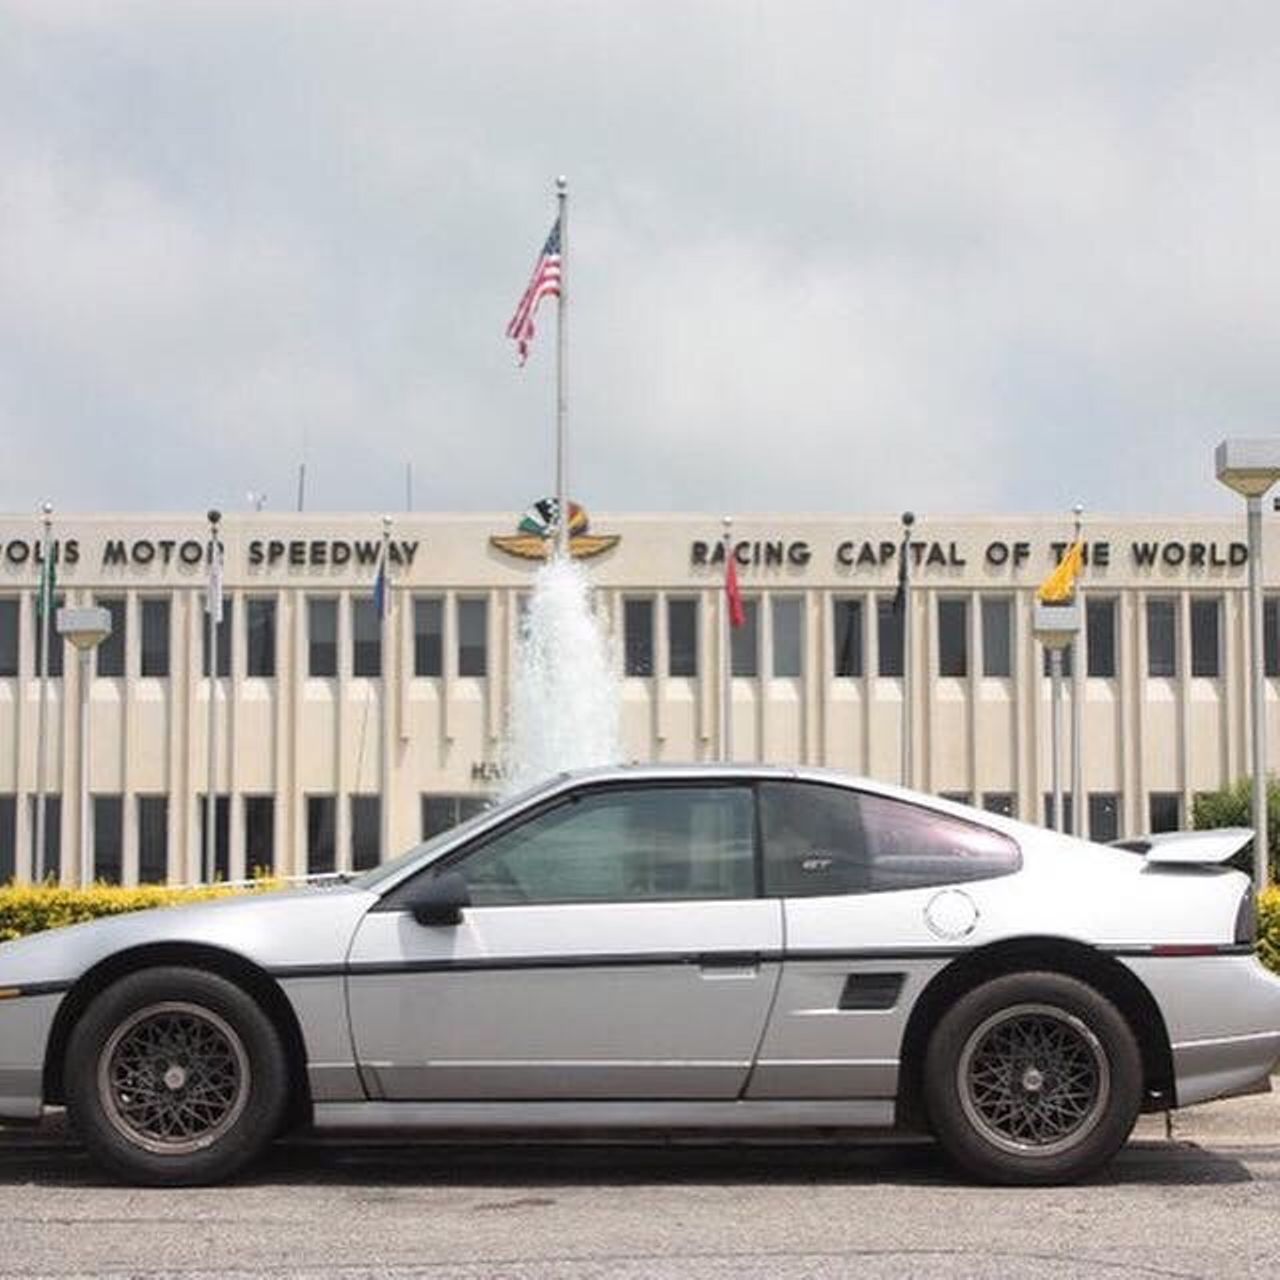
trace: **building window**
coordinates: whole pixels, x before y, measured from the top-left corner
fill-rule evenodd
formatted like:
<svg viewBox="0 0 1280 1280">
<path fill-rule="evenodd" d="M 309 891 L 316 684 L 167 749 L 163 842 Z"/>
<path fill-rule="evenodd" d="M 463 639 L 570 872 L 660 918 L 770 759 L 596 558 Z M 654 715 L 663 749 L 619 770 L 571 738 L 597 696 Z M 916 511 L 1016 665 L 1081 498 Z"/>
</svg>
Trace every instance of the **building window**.
<svg viewBox="0 0 1280 1280">
<path fill-rule="evenodd" d="M 624 671 L 628 677 L 647 677 L 653 675 L 653 600 L 645 598 L 629 598 L 624 600 Z"/>
<path fill-rule="evenodd" d="M 1220 641 L 1220 602 L 1218 598 L 1196 598 L 1190 604 L 1191 646 L 1191 664 L 1193 676 L 1215 678 L 1221 674 Z"/>
<path fill-rule="evenodd" d="M 122 882 L 123 864 L 123 801 L 120 795 L 102 796 L 93 796 L 92 825 L 94 880 L 117 885 Z"/>
<path fill-rule="evenodd" d="M 667 600 L 668 638 L 668 675 L 675 677 L 694 678 L 698 673 L 698 601 L 694 599 L 676 599 Z"/>
<path fill-rule="evenodd" d="M 309 597 L 307 601 L 308 625 L 308 675 L 314 678 L 328 678 L 337 676 L 337 621 L 338 603 L 335 599 Z"/>
<path fill-rule="evenodd" d="M 1181 794 L 1176 792 L 1151 792 L 1149 796 L 1149 833 L 1156 833 L 1179 830 L 1181 826 Z"/>
<path fill-rule="evenodd" d="M 940 676 L 961 677 L 968 675 L 968 652 L 967 601 L 962 599 L 941 599 L 937 601 L 938 623 L 938 656 Z"/>
<path fill-rule="evenodd" d="M 12 795 L 0 795 L 0 885 L 6 884 L 12 880 L 16 874 L 16 797 Z"/>
<path fill-rule="evenodd" d="M 833 603 L 834 651 L 834 677 L 857 678 L 864 674 L 863 628 L 863 602 L 858 599 L 836 599 Z"/>
<path fill-rule="evenodd" d="M 1146 604 L 1147 617 L 1148 673 L 1149 677 L 1172 677 L 1177 675 L 1176 648 L 1176 622 L 1175 601 L 1167 599 L 1149 599 Z"/>
<path fill-rule="evenodd" d="M 1073 797 L 1071 793 L 1064 791 L 1063 796 L 1064 833 L 1072 834 L 1074 830 L 1073 819 Z M 1045 792 L 1044 797 L 1044 827 L 1055 830 L 1055 814 L 1054 797 L 1052 792 Z"/>
<path fill-rule="evenodd" d="M 772 632 L 772 673 L 775 678 L 796 678 L 803 674 L 804 617 L 803 612 L 803 598 L 796 596 L 779 596 L 771 598 Z"/>
<path fill-rule="evenodd" d="M 244 863 L 246 874 L 250 877 L 275 874 L 274 837 L 275 833 L 274 822 L 275 812 L 274 797 L 258 795 L 244 797 Z"/>
<path fill-rule="evenodd" d="M 984 677 L 1007 678 L 1012 676 L 1012 601 L 1007 597 L 983 597 L 981 601 L 981 612 L 983 659 L 983 673 Z"/>
<path fill-rule="evenodd" d="M 307 825 L 307 874 L 333 873 L 336 869 L 335 825 L 336 797 L 329 795 L 311 795 L 306 797 Z"/>
<path fill-rule="evenodd" d="M 883 677 L 901 677 L 903 673 L 904 608 L 895 606 L 894 597 L 877 597 L 878 674 Z"/>
<path fill-rule="evenodd" d="M 48 622 L 49 645 L 47 674 L 51 677 L 62 677 L 64 669 L 64 656 L 66 644 L 61 636 L 57 633 L 56 624 L 57 613 L 65 604 L 65 595 L 55 593 Z M 34 674 L 39 677 L 43 651 L 44 620 L 41 614 L 38 605 L 32 610 L 35 630 L 34 659 Z"/>
<path fill-rule="evenodd" d="M 1273 677 L 1280 676 L 1280 598 L 1270 596 L 1264 600 L 1263 610 L 1264 620 L 1264 668 L 1266 676 Z"/>
<path fill-rule="evenodd" d="M 119 678 L 125 676 L 126 634 L 127 617 L 125 599 L 120 597 L 95 598 L 95 606 L 107 610 L 111 624 L 110 633 L 95 647 L 96 673 L 99 677 Z"/>
<path fill-rule="evenodd" d="M 458 675 L 468 677 L 485 677 L 487 673 L 487 648 L 488 602 L 483 598 L 458 599 L 457 606 L 458 630 Z"/>
<path fill-rule="evenodd" d="M 381 798 L 377 795 L 352 795 L 350 801 L 352 856 L 352 866 L 356 871 L 364 870 L 377 866 L 381 860 L 380 849 Z"/>
<path fill-rule="evenodd" d="M 415 597 L 413 602 L 414 620 L 414 675 L 420 677 L 439 677 L 443 675 L 443 599 L 439 597 Z"/>
<path fill-rule="evenodd" d="M 967 806 L 972 805 L 972 796 L 970 792 L 966 791 L 945 791 L 938 793 L 940 798 L 949 802 Z"/>
<path fill-rule="evenodd" d="M 33 880 L 40 881 L 51 877 L 56 879 L 60 870 L 61 796 L 47 793 L 44 798 L 45 824 L 43 856 L 37 856 L 37 814 L 38 798 L 35 794 L 29 797 L 30 807 L 29 811 L 32 855 Z"/>
<path fill-rule="evenodd" d="M 225 795 L 216 795 L 214 809 L 214 858 L 213 879 L 225 880 L 230 878 L 229 850 L 229 797 Z M 200 798 L 200 836 L 199 861 L 202 879 L 207 873 L 205 861 L 208 814 L 208 796 L 203 794 Z"/>
<path fill-rule="evenodd" d="M 1114 793 L 1090 793 L 1088 797 L 1089 812 L 1089 839 L 1103 843 L 1116 840 L 1119 836 L 1119 796 Z"/>
<path fill-rule="evenodd" d="M 368 597 L 357 597 L 352 600 L 351 611 L 352 643 L 352 675 L 358 677 L 376 678 L 381 675 L 382 669 L 381 621 L 375 601 Z"/>
<path fill-rule="evenodd" d="M 475 794 L 422 794 L 421 799 L 422 838 L 426 840 L 442 833 L 483 811 L 490 804 L 490 796 Z"/>
<path fill-rule="evenodd" d="M 982 809 L 995 814 L 1010 818 L 1014 817 L 1015 798 L 1013 793 L 1003 792 L 988 792 L 982 794 Z"/>
<path fill-rule="evenodd" d="M 217 676 L 221 678 L 229 677 L 231 670 L 231 640 L 233 633 L 234 601 L 224 594 L 222 619 L 216 628 L 217 660 Z M 210 630 L 209 619 L 210 615 L 206 612 L 201 615 L 201 631 L 203 648 L 202 673 L 205 678 L 209 677 L 209 648 Z"/>
<path fill-rule="evenodd" d="M 17 676 L 19 671 L 20 603 L 16 598 L 0 598 L 0 677 L 8 677 Z"/>
<path fill-rule="evenodd" d="M 276 622 L 277 612 L 275 599 L 267 597 L 250 597 L 246 603 L 246 672 L 247 676 L 268 678 L 276 676 Z"/>
<path fill-rule="evenodd" d="M 138 869 L 138 879 L 140 883 L 164 883 L 168 877 L 168 796 L 139 796 L 137 800 L 139 862 Z"/>
<path fill-rule="evenodd" d="M 170 619 L 170 600 L 156 598 L 141 600 L 141 637 L 140 674 L 144 677 L 167 678 L 170 674 L 170 648 L 171 642 Z"/>
<path fill-rule="evenodd" d="M 731 671 L 734 676 L 755 677 L 759 675 L 759 644 L 758 640 L 759 610 L 757 599 L 744 599 L 742 603 L 744 619 L 742 626 L 730 627 Z"/>
<path fill-rule="evenodd" d="M 1088 597 L 1086 601 L 1086 626 L 1087 676 L 1113 679 L 1116 675 L 1116 603 L 1114 599 Z"/>
</svg>

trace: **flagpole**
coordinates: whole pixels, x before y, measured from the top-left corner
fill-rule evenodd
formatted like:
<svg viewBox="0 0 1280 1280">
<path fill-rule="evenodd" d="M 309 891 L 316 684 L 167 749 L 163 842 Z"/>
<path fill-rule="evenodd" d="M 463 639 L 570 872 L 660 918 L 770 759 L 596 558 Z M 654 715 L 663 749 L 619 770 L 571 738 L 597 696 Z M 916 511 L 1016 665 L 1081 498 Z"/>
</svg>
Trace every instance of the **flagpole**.
<svg viewBox="0 0 1280 1280">
<path fill-rule="evenodd" d="M 45 869 L 46 794 L 45 777 L 50 617 L 52 601 L 52 542 L 51 533 L 53 505 L 45 500 L 41 508 L 43 530 L 41 571 L 37 609 L 41 640 L 38 677 L 39 683 L 36 778 L 35 840 L 32 859 L 32 881 L 44 879 Z"/>
<path fill-rule="evenodd" d="M 390 601 L 389 552 L 392 517 L 386 514 L 382 517 L 381 588 L 379 600 L 380 662 L 380 767 L 379 862 L 388 856 L 390 845 L 390 784 L 391 780 L 389 690 L 388 671 L 391 653 L 389 638 Z"/>
<path fill-rule="evenodd" d="M 1073 649 L 1072 682 L 1072 750 L 1071 765 L 1072 831 L 1074 835 L 1089 839 L 1086 798 L 1083 793 L 1083 761 L 1082 756 L 1083 710 L 1087 657 L 1087 643 L 1082 647 L 1080 640 L 1086 633 L 1077 631 Z M 1076 504 L 1073 509 L 1075 520 L 1075 542 L 1081 543 L 1084 505 Z M 1082 622 L 1084 618 L 1083 591 L 1078 585 L 1075 590 L 1075 604 Z"/>
<path fill-rule="evenodd" d="M 722 586 L 720 616 L 720 661 L 721 685 L 720 708 L 720 754 L 723 762 L 728 763 L 731 759 L 732 717 L 732 665 L 730 603 L 727 585 L 729 558 L 732 554 L 732 516 L 726 515 L 723 519 L 724 532 L 723 537 L 725 570 L 726 578 Z"/>
<path fill-rule="evenodd" d="M 215 874 L 217 714 L 218 630 L 222 612 L 221 547 L 219 536 L 220 512 L 212 508 L 207 514 L 210 526 L 209 563 L 209 577 L 206 600 L 206 616 L 209 662 L 209 678 L 207 758 L 207 783 L 204 842 L 204 881 L 211 884 Z"/>
<path fill-rule="evenodd" d="M 913 720 L 912 703 L 913 691 L 912 668 L 912 619 L 910 533 L 916 517 L 908 510 L 901 517 L 903 529 L 901 576 L 903 592 L 903 615 L 902 634 L 903 656 L 903 699 L 901 753 L 901 786 L 911 787 L 913 779 Z"/>
<path fill-rule="evenodd" d="M 1050 651 L 1051 693 L 1051 766 L 1054 818 L 1053 829 L 1060 833 L 1065 831 L 1065 821 L 1061 772 L 1061 696 L 1063 676 L 1063 648 L 1056 644 Z"/>
<path fill-rule="evenodd" d="M 562 558 L 567 558 L 569 551 L 569 511 L 567 491 L 567 394 L 568 268 L 569 247 L 568 228 L 567 178 L 562 175 L 557 178 L 558 221 L 560 244 L 560 266 L 557 317 L 556 428 L 556 489 L 557 509 L 556 552 Z"/>
</svg>

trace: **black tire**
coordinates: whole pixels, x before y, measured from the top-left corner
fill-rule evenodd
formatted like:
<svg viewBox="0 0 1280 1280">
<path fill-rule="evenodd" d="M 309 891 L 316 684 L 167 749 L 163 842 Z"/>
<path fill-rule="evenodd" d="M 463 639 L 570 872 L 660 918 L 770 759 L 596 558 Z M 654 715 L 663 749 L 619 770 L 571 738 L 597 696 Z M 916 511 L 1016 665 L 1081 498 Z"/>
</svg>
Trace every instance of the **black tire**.
<svg viewBox="0 0 1280 1280">
<path fill-rule="evenodd" d="M 70 1034 L 65 1073 L 68 1115 L 93 1158 L 114 1175 L 136 1184 L 176 1186 L 208 1184 L 228 1178 L 247 1166 L 281 1129 L 288 1089 L 287 1059 L 277 1030 L 258 1004 L 235 984 L 215 974 L 179 966 L 142 970 L 121 978 L 94 998 Z"/>
<path fill-rule="evenodd" d="M 1026 972 L 993 979 L 964 994 L 940 1020 L 928 1044 L 925 1063 L 925 1099 L 931 1125 L 946 1154 L 965 1171 L 983 1181 L 1006 1184 L 1043 1185 L 1074 1181 L 1095 1172 L 1110 1160 L 1128 1138 L 1140 1110 L 1143 1081 L 1141 1054 L 1130 1026 L 1114 1006 L 1095 989 L 1076 979 L 1050 972 Z"/>
</svg>

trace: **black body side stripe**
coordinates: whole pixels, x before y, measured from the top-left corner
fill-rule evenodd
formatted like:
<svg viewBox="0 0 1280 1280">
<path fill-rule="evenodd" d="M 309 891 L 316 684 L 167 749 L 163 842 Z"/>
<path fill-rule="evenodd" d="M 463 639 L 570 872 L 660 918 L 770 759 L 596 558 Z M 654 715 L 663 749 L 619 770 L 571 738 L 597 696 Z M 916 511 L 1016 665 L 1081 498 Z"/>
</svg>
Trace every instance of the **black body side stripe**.
<svg viewBox="0 0 1280 1280">
<path fill-rule="evenodd" d="M 685 952 L 619 953 L 355 962 L 348 964 L 307 964 L 270 966 L 267 971 L 277 978 L 289 980 L 345 976 L 383 976 L 411 974 L 679 966 L 715 967 L 787 961 L 801 963 L 823 962 L 832 963 L 868 962 L 949 961 L 970 953 L 975 947 L 922 947 L 918 948 L 815 950 L 743 952 Z M 1149 946 L 1097 947 L 1100 953 L 1122 958 L 1184 958 Z M 1249 955 L 1255 950 L 1251 945 L 1226 945 L 1213 948 L 1212 955 Z M 70 984 L 44 984 L 55 990 L 66 990 Z"/>
<path fill-rule="evenodd" d="M 62 994 L 70 990 L 73 985 L 73 981 L 58 981 L 52 982 L 17 983 L 10 986 L 0 984 L 0 988 L 13 993 L 6 998 L 20 998 Z"/>
</svg>

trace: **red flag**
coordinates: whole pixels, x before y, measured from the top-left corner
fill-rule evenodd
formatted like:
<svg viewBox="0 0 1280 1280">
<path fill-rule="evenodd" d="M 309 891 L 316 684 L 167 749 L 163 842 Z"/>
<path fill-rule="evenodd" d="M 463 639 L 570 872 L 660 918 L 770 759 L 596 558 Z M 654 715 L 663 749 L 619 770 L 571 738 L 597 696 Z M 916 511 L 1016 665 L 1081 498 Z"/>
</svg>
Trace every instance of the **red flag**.
<svg viewBox="0 0 1280 1280">
<path fill-rule="evenodd" d="M 729 613 L 730 626 L 736 628 L 744 625 L 746 621 L 746 614 L 737 574 L 736 565 L 731 548 L 727 548 L 725 583 L 725 590 Z"/>
</svg>

